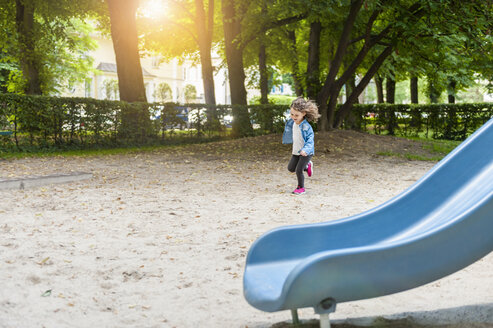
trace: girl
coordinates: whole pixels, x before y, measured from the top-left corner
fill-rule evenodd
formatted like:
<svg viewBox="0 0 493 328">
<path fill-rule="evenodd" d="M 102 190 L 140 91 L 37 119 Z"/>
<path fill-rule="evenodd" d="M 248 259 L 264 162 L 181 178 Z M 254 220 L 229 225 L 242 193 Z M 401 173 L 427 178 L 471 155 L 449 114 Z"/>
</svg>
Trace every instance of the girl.
<svg viewBox="0 0 493 328">
<path fill-rule="evenodd" d="M 292 156 L 288 166 L 289 172 L 296 172 L 298 182 L 298 186 L 292 193 L 298 195 L 305 193 L 304 182 L 304 176 L 303 171 L 306 170 L 309 177 L 313 175 L 313 164 L 310 160 L 314 154 L 314 133 L 312 128 L 308 121 L 317 121 L 320 116 L 318 112 L 318 107 L 312 101 L 299 97 L 291 103 L 290 110 L 290 118 L 286 123 L 282 139 L 282 144 L 293 144 L 292 151 Z"/>
</svg>

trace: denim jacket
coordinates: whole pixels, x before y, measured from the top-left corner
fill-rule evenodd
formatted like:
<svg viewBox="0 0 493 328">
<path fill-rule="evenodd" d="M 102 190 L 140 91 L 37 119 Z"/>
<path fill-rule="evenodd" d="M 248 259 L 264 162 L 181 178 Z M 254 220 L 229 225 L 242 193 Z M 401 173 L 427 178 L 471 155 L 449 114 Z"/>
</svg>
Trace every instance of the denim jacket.
<svg viewBox="0 0 493 328">
<path fill-rule="evenodd" d="M 302 136 L 304 140 L 304 145 L 300 152 L 305 151 L 309 155 L 314 155 L 314 133 L 312 128 L 306 119 L 301 122 L 299 126 L 301 130 Z M 293 132 L 292 130 L 294 125 L 294 121 L 290 118 L 286 123 L 282 138 L 282 144 L 293 144 Z"/>
</svg>

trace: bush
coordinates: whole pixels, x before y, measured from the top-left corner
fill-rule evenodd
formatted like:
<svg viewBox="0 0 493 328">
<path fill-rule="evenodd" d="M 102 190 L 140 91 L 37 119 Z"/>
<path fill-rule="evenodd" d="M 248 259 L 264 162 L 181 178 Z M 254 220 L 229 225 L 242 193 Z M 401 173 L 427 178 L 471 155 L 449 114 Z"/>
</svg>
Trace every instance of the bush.
<svg viewBox="0 0 493 328">
<path fill-rule="evenodd" d="M 222 105 L 212 106 L 201 104 L 151 103 L 128 103 L 120 101 L 100 100 L 89 98 L 70 98 L 5 94 L 0 94 L 0 129 L 3 135 L 0 144 L 0 151 L 27 151 L 54 148 L 63 149 L 70 148 L 75 149 L 99 147 L 128 146 L 169 143 L 174 139 L 182 139 L 187 136 L 194 140 L 198 138 L 220 138 L 229 137 L 233 121 L 233 114 L 240 112 L 248 117 L 241 117 L 246 123 L 239 131 L 252 131 L 252 125 L 256 126 L 255 133 L 269 133 L 282 131 L 284 124 L 283 112 L 287 109 L 285 105 L 240 106 Z"/>
<path fill-rule="evenodd" d="M 354 116 L 356 121 L 351 123 L 359 129 L 372 132 L 379 134 L 383 133 L 407 136 L 419 136 L 428 138 L 454 140 L 464 140 L 493 116 L 493 103 L 471 103 L 469 104 L 430 104 L 426 105 L 416 104 L 388 104 L 354 105 L 353 110 Z M 349 125 L 346 121 L 345 126 Z"/>
</svg>

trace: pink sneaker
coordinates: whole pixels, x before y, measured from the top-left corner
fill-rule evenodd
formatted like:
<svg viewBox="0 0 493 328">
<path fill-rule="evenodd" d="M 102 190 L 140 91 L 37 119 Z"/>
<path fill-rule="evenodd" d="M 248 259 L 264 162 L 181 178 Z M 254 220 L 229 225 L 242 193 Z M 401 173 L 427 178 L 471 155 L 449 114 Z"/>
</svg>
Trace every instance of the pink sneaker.
<svg viewBox="0 0 493 328">
<path fill-rule="evenodd" d="M 313 174 L 313 165 L 312 161 L 310 161 L 307 166 L 307 171 L 308 177 L 311 177 Z"/>
<path fill-rule="evenodd" d="M 305 188 L 297 187 L 297 189 L 295 189 L 292 193 L 296 195 L 300 195 L 305 193 L 305 191 L 306 193 Z"/>
</svg>

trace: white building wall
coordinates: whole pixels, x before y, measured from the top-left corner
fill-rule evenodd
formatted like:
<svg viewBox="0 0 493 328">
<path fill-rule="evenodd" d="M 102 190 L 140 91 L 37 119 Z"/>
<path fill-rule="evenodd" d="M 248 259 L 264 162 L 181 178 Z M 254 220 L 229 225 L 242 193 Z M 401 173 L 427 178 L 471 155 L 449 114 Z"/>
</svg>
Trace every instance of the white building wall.
<svg viewBox="0 0 493 328">
<path fill-rule="evenodd" d="M 187 84 L 194 85 L 197 91 L 197 98 L 195 102 L 201 103 L 205 102 L 201 68 L 199 64 L 195 65 L 191 60 L 185 60 L 181 65 L 178 59 L 173 59 L 168 62 L 159 62 L 158 56 L 143 56 L 141 59 L 141 66 L 152 76 L 144 75 L 144 82 L 146 89 L 146 95 L 149 102 L 155 101 L 154 92 L 160 83 L 165 82 L 171 87 L 174 102 L 184 103 L 184 89 Z M 87 82 L 77 87 L 75 91 L 67 96 L 90 97 L 98 99 L 105 99 L 106 96 L 103 85 L 105 80 L 110 79 L 118 80 L 116 72 L 98 71 L 90 75 Z M 111 39 L 106 38 L 96 32 L 93 37 L 98 43 L 97 49 L 87 55 L 94 57 L 94 62 L 95 68 L 102 63 L 116 64 L 116 60 L 113 45 Z M 230 99 L 229 84 L 226 78 L 227 74 L 225 68 L 214 72 L 214 77 L 216 97 L 216 103 L 221 104 L 230 103 Z M 213 54 L 213 65 L 219 66 L 222 60 L 215 54 Z"/>
</svg>

